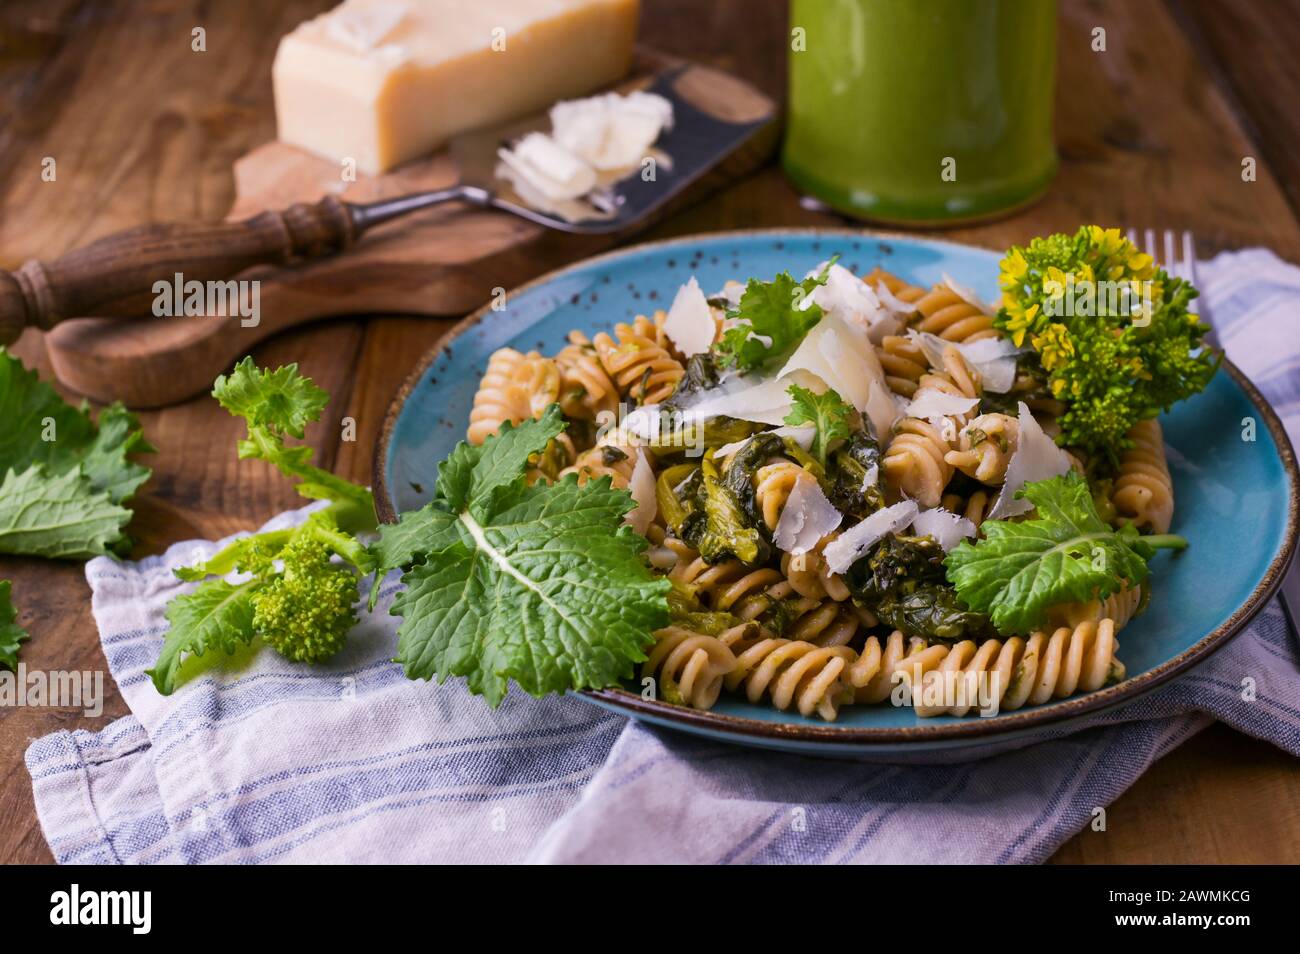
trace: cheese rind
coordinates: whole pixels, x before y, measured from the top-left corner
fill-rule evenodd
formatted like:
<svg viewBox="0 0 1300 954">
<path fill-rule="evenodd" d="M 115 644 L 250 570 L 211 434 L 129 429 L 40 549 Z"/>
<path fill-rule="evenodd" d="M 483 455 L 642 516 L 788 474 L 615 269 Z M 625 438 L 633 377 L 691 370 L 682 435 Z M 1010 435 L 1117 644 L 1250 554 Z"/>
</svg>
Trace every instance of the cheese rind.
<svg viewBox="0 0 1300 954">
<path fill-rule="evenodd" d="M 640 0 L 358 0 L 346 0 L 339 7 L 301 25 L 282 39 L 272 71 L 279 139 L 337 161 L 352 159 L 363 173 L 381 173 L 405 161 L 431 153 L 458 133 L 538 112 L 557 100 L 587 94 L 622 77 L 630 67 Z"/>
</svg>

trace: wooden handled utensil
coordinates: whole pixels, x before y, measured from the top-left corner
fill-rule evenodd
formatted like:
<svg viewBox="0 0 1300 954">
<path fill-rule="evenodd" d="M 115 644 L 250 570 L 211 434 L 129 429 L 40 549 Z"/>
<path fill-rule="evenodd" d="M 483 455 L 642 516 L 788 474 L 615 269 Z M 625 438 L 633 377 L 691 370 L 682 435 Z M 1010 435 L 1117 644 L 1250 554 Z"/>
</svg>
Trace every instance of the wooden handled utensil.
<svg viewBox="0 0 1300 954">
<path fill-rule="evenodd" d="M 280 211 L 266 211 L 235 222 L 149 224 L 107 236 L 50 262 L 30 261 L 13 273 L 0 271 L 0 344 L 13 342 L 26 327 L 50 330 L 64 320 L 81 317 L 149 316 L 157 282 L 221 282 L 260 266 L 298 266 L 348 249 L 371 229 L 414 212 L 450 202 L 497 209 L 561 232 L 594 235 L 619 235 L 643 225 L 774 120 L 770 102 L 739 83 L 722 99 L 705 95 L 703 70 L 680 66 L 659 74 L 647 88 L 673 101 L 674 125 L 655 146 L 669 161 L 657 164 L 653 179 L 634 174 L 608 187 L 596 200 L 562 216 L 530 207 L 496 173 L 498 146 L 529 131 L 550 128 L 547 115 L 461 136 L 449 148 L 459 173 L 459 181 L 447 187 L 360 203 L 329 195 L 317 201 L 295 203 Z M 155 403 L 136 394 L 136 403 Z"/>
</svg>

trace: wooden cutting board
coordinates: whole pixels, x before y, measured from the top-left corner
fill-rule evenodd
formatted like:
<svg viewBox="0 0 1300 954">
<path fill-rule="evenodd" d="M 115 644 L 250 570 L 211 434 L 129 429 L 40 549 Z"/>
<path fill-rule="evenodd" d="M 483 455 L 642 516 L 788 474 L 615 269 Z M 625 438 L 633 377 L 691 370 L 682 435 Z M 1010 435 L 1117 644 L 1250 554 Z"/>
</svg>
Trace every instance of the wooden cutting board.
<svg viewBox="0 0 1300 954">
<path fill-rule="evenodd" d="M 676 80 L 677 91 L 700 109 L 725 120 L 768 122 L 749 142 L 651 218 L 615 235 L 579 236 L 556 232 L 502 212 L 457 204 L 436 207 L 378 229 L 341 255 L 292 267 L 259 267 L 239 274 L 239 280 L 260 280 L 260 322 L 245 328 L 238 317 L 195 317 L 81 318 L 65 321 L 46 334 L 46 346 L 55 374 L 66 387 L 100 402 L 120 400 L 134 407 L 154 407 L 174 403 L 210 389 L 213 379 L 264 339 L 284 329 L 321 318 L 395 312 L 449 317 L 466 313 L 488 301 L 495 288 L 512 288 L 542 273 L 618 243 L 674 211 L 755 170 L 770 156 L 778 139 L 778 105 L 752 87 L 725 72 L 690 64 Z M 332 193 L 359 202 L 449 186 L 458 179 L 454 163 L 445 152 L 374 178 L 358 174 L 355 182 L 341 182 L 339 164 L 273 141 L 240 158 L 234 166 L 236 198 L 227 219 L 240 219 Z M 651 51 L 641 51 L 631 80 L 619 89 L 647 84 L 656 73 L 682 64 Z"/>
</svg>

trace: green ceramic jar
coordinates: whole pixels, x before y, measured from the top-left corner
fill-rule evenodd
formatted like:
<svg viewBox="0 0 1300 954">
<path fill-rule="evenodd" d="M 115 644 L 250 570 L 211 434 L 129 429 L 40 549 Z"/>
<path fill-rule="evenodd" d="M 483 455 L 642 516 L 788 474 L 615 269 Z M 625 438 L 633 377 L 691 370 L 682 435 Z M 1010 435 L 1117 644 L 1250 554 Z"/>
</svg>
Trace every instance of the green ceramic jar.
<svg viewBox="0 0 1300 954">
<path fill-rule="evenodd" d="M 1046 189 L 1058 168 L 1052 133 L 1056 48 L 1056 0 L 792 0 L 788 124 L 782 159 L 786 173 L 796 186 L 846 214 L 894 224 L 941 225 L 993 216 L 1033 201 Z"/>
</svg>

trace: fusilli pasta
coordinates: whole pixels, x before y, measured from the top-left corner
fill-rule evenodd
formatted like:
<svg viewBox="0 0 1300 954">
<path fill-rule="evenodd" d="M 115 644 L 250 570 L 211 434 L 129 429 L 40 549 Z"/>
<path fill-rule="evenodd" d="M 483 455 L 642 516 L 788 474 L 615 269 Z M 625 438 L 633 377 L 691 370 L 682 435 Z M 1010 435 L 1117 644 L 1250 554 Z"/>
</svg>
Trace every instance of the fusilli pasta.
<svg viewBox="0 0 1300 954">
<path fill-rule="evenodd" d="M 618 388 L 620 395 L 630 398 L 638 404 L 656 403 L 664 400 L 671 395 L 685 372 L 681 363 L 672 357 L 659 340 L 661 333 L 652 320 L 638 315 L 632 325 L 621 323 L 615 326 L 614 337 L 603 331 L 594 337 L 593 344 L 603 367 Z"/>
<path fill-rule="evenodd" d="M 535 352 L 524 354 L 510 348 L 502 348 L 492 354 L 472 407 L 467 437 L 471 444 L 481 444 L 507 421 L 515 424 L 541 415 L 549 405 L 558 401 L 560 389 L 560 374 L 554 361 Z"/>
<path fill-rule="evenodd" d="M 1134 445 L 1123 453 L 1114 485 L 1112 501 L 1117 511 L 1126 521 L 1131 522 L 1139 529 L 1149 529 L 1157 533 L 1167 533 L 1171 524 L 1174 506 L 1172 482 L 1166 458 L 1161 427 L 1157 420 L 1151 419 L 1136 424 L 1127 435 Z"/>
<path fill-rule="evenodd" d="M 981 310 L 967 301 L 946 285 L 938 284 L 918 300 L 917 305 L 920 317 L 915 326 L 920 331 L 937 335 L 946 340 L 958 342 L 973 342 L 983 338 L 996 337 L 1000 334 L 993 326 L 993 316 Z"/>
<path fill-rule="evenodd" d="M 736 657 L 728 645 L 726 637 L 738 638 L 752 626 L 740 626 L 726 632 L 721 638 L 700 633 L 678 626 L 670 626 L 654 632 L 655 641 L 642 668 L 642 678 L 654 676 L 659 680 L 658 691 L 662 698 L 698 709 L 709 709 L 716 703 L 725 679 L 736 668 Z"/>
</svg>

